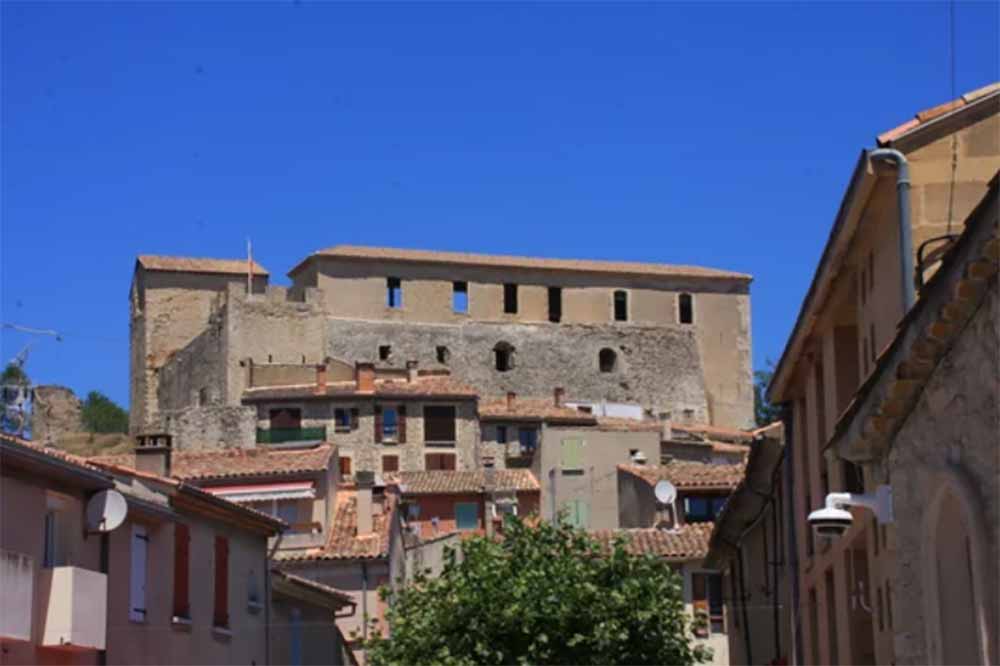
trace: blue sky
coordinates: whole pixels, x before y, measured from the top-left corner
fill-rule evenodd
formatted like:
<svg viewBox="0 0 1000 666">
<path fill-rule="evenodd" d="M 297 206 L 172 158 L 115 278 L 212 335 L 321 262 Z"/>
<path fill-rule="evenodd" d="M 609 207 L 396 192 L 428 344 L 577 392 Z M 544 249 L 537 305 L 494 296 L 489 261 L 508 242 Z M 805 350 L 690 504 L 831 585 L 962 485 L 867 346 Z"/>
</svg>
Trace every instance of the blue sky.
<svg viewBox="0 0 1000 666">
<path fill-rule="evenodd" d="M 947 3 L 703 4 L 340 4 L 305 2 L 271 3 L 2 4 L 2 233 L 0 237 L 2 321 L 61 331 L 64 339 L 37 338 L 27 367 L 35 381 L 102 390 L 124 405 L 128 398 L 128 290 L 135 254 L 148 253 L 241 257 L 249 235 L 259 260 L 285 283 L 284 273 L 307 253 L 338 243 L 698 264 L 751 272 L 755 366 L 780 356 L 855 160 L 877 134 L 951 97 Z M 999 79 L 996 3 L 957 4 L 956 86 L 959 94 Z M 17 353 L 31 337 L 3 330 L 3 361 Z"/>
</svg>

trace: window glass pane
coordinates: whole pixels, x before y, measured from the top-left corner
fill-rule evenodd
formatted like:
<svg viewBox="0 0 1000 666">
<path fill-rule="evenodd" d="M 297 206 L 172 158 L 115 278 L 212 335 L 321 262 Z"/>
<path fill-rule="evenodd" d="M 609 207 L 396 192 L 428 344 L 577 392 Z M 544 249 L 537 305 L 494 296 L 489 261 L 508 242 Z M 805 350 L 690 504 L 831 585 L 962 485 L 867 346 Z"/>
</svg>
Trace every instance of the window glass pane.
<svg viewBox="0 0 1000 666">
<path fill-rule="evenodd" d="M 702 497 L 689 497 L 685 499 L 685 510 L 686 520 L 690 522 L 701 522 L 710 520 L 710 506 L 709 499 Z"/>
<path fill-rule="evenodd" d="M 350 421 L 350 414 L 348 410 L 343 408 L 336 408 L 334 414 L 336 427 L 340 429 L 349 429 L 351 424 Z"/>
<path fill-rule="evenodd" d="M 283 500 L 277 502 L 278 517 L 290 525 L 298 522 L 298 503 L 294 500 Z"/>
<path fill-rule="evenodd" d="M 533 428 L 520 428 L 518 431 L 518 438 L 522 451 L 529 452 L 535 450 L 537 446 L 537 430 Z"/>
<path fill-rule="evenodd" d="M 507 426 L 501 425 L 497 427 L 497 443 L 507 443 Z"/>
<path fill-rule="evenodd" d="M 398 419 L 397 410 L 394 408 L 384 408 L 382 415 L 382 425 L 383 437 L 388 438 L 393 438 L 397 435 L 398 429 Z"/>
<path fill-rule="evenodd" d="M 478 526 L 478 516 L 476 503 L 456 503 L 455 508 L 456 525 L 459 530 L 476 529 Z"/>
<path fill-rule="evenodd" d="M 387 305 L 391 308 L 402 308 L 402 303 L 401 282 L 399 278 L 393 278 L 387 278 Z"/>
</svg>

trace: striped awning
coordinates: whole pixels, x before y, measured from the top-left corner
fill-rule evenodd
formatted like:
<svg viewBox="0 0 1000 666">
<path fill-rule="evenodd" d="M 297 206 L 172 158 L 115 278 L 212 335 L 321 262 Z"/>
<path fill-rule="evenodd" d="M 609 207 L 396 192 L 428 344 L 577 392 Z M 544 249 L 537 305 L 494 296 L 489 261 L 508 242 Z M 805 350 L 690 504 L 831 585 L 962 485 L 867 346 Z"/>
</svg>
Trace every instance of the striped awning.
<svg viewBox="0 0 1000 666">
<path fill-rule="evenodd" d="M 206 487 L 204 490 L 214 495 L 236 502 L 250 502 L 295 499 L 314 499 L 316 494 L 313 481 L 301 481 L 299 482 L 291 482 L 260 484 Z"/>
</svg>

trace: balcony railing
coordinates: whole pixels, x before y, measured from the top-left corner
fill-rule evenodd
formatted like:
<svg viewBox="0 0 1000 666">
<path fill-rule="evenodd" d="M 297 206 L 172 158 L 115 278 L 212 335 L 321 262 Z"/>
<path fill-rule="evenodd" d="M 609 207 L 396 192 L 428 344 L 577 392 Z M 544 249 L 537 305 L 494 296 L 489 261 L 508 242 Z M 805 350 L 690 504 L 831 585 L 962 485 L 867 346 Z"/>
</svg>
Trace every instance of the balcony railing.
<svg viewBox="0 0 1000 666">
<path fill-rule="evenodd" d="M 39 645 L 49 647 L 72 647 L 104 650 L 107 624 L 107 575 L 98 572 L 73 566 L 60 566 L 40 569 L 39 580 L 40 591 L 39 600 L 39 616 L 41 627 Z"/>
<path fill-rule="evenodd" d="M 0 596 L 0 639 L 31 641 L 32 618 L 34 591 L 35 560 L 26 554 L 4 550 L 0 550 L 0 589 L 4 590 Z"/>
<path fill-rule="evenodd" d="M 264 429 L 258 428 L 256 440 L 258 444 L 274 444 L 294 442 L 315 441 L 325 441 L 326 437 L 326 426 L 318 426 L 320 427 L 298 428 L 280 428 Z"/>
</svg>

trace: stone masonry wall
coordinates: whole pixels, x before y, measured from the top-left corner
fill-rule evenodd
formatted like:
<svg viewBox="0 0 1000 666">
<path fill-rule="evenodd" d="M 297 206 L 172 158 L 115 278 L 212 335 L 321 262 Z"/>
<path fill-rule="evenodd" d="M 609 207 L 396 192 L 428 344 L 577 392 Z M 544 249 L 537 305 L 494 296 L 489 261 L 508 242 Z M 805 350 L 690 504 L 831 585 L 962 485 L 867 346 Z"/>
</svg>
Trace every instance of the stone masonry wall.
<svg viewBox="0 0 1000 666">
<path fill-rule="evenodd" d="M 891 603 L 895 611 L 895 651 L 898 664 L 928 664 L 932 656 L 926 653 L 925 635 L 930 629 L 924 613 L 926 593 L 923 564 L 926 550 L 934 542 L 925 531 L 923 518 L 929 503 L 943 482 L 942 472 L 950 468 L 966 479 L 982 511 L 981 522 L 986 529 L 988 582 L 981 591 L 991 611 L 993 640 L 997 637 L 998 605 L 996 564 L 1000 559 L 998 528 L 1000 521 L 1000 461 L 997 447 L 1000 418 L 997 387 L 1000 374 L 1000 313 L 996 277 L 984 302 L 947 355 L 941 360 L 912 413 L 895 437 L 889 461 L 894 496 L 896 557 L 897 565 Z"/>
<path fill-rule="evenodd" d="M 175 410 L 163 410 L 157 413 L 158 422 L 152 425 L 152 429 L 172 435 L 172 445 L 175 450 L 196 450 L 226 448 L 252 448 L 256 446 L 256 409 L 249 407 L 214 404 L 205 406 L 196 406 Z"/>
<path fill-rule="evenodd" d="M 58 441 L 63 435 L 81 432 L 83 428 L 81 410 L 81 403 L 72 390 L 66 387 L 53 385 L 43 385 L 34 388 L 32 423 L 32 436 L 34 440 L 44 443 Z"/>
<path fill-rule="evenodd" d="M 641 403 L 655 412 L 666 411 L 678 413 L 691 409 L 695 420 L 706 421 L 709 416 L 702 367 L 695 331 L 679 326 L 538 324 L 468 323 L 461 325 L 448 325 L 329 319 L 328 354 L 334 357 L 401 367 L 409 360 L 417 360 L 422 368 L 438 366 L 436 348 L 443 345 L 449 351 L 446 365 L 455 377 L 480 391 L 484 397 L 500 396 L 511 390 L 522 396 L 551 396 L 554 387 L 566 387 L 566 400 L 578 399 Z M 495 369 L 493 349 L 499 341 L 514 346 L 514 368 L 502 373 Z M 603 374 L 598 367 L 598 352 L 608 347 L 618 355 L 615 371 Z M 391 344 L 391 354 L 388 360 L 379 360 L 378 346 Z"/>
</svg>

